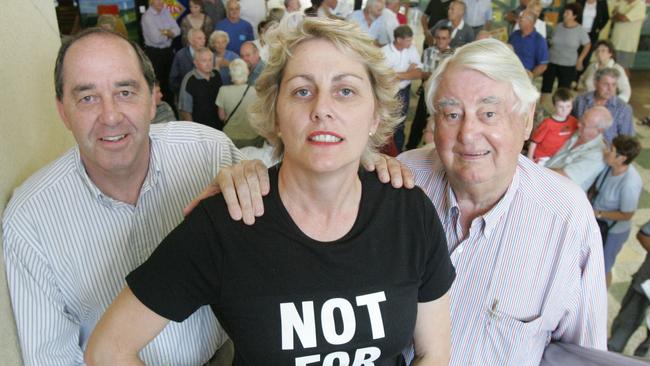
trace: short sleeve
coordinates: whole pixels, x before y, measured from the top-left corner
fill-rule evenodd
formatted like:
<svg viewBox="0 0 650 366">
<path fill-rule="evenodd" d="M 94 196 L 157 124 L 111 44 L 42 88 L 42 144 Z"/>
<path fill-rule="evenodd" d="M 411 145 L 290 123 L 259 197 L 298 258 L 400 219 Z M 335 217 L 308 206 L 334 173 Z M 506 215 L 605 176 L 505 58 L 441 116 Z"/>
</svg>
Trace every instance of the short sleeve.
<svg viewBox="0 0 650 366">
<path fill-rule="evenodd" d="M 636 211 L 643 186 L 643 182 L 630 174 L 629 178 L 626 182 L 621 192 L 621 196 L 620 211 L 625 212 L 632 212 Z"/>
<path fill-rule="evenodd" d="M 220 282 L 221 254 L 219 242 L 211 220 L 206 209 L 206 204 L 215 204 L 216 197 L 204 201 L 176 228 L 168 235 L 152 254 L 149 259 L 129 274 L 126 279 L 128 285 L 137 298 L 147 307 L 161 316 L 177 322 L 183 321 L 203 305 L 216 303 L 220 292 Z"/>
<path fill-rule="evenodd" d="M 590 43 L 591 41 L 589 36 L 587 32 L 584 28 L 580 27 L 578 27 L 580 30 L 580 44 L 584 46 L 585 45 Z"/>
<path fill-rule="evenodd" d="M 224 108 L 224 95 L 223 97 L 224 92 L 224 88 L 222 86 L 219 91 L 217 95 L 217 97 L 215 103 L 218 107 L 223 108 Z"/>
<path fill-rule="evenodd" d="M 427 302 L 435 300 L 447 293 L 456 276 L 455 271 L 450 259 L 445 234 L 439 219 L 431 201 L 422 193 L 424 205 L 425 216 L 426 244 L 427 246 L 425 252 L 426 260 L 418 295 L 418 302 Z"/>
<path fill-rule="evenodd" d="M 531 138 L 531 141 L 537 144 L 540 144 L 545 138 L 545 137 L 549 130 L 548 126 L 549 124 L 548 119 L 545 119 L 538 127 L 534 132 Z"/>
</svg>

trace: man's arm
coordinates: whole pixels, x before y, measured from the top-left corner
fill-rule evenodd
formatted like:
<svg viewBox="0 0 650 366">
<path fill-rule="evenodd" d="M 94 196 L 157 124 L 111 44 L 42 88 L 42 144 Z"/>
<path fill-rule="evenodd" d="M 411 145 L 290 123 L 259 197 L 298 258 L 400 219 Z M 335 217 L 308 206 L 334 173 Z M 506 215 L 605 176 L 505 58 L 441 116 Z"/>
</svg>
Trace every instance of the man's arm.
<svg viewBox="0 0 650 366">
<path fill-rule="evenodd" d="M 533 78 L 539 76 L 541 76 L 546 70 L 548 65 L 546 64 L 540 64 L 536 66 L 535 66 L 531 72 Z"/>
<path fill-rule="evenodd" d="M 193 115 L 189 112 L 185 112 L 187 111 L 180 110 L 179 112 L 180 118 L 181 120 L 186 121 L 193 121 L 192 116 Z"/>
<path fill-rule="evenodd" d="M 420 79 L 423 77 L 423 73 L 420 67 L 416 64 L 411 64 L 409 67 L 408 71 L 400 72 L 396 73 L 397 78 L 401 80 L 413 80 Z"/>
<path fill-rule="evenodd" d="M 637 234 L 636 237 L 639 242 L 641 245 L 646 251 L 646 252 L 650 253 L 650 236 L 646 235 L 643 231 L 640 230 Z"/>
<path fill-rule="evenodd" d="M 37 234 L 22 235 L 10 224 L 5 223 L 4 231 L 4 256 L 8 285 L 22 353 L 23 362 L 27 365 L 83 365 L 83 352 L 79 344 L 81 330 L 79 321 L 66 305 L 63 295 L 56 282 L 55 276 L 51 271 L 52 267 L 25 237 L 35 238 Z"/>
<path fill-rule="evenodd" d="M 425 36 L 425 41 L 428 46 L 432 46 L 434 42 L 434 38 L 432 33 L 430 29 L 428 27 L 428 21 L 429 17 L 426 13 L 421 16 L 420 20 L 424 36 Z"/>
<path fill-rule="evenodd" d="M 531 160 L 533 160 L 534 153 L 537 147 L 537 145 L 535 142 L 531 141 L 529 144 L 527 155 L 527 157 Z"/>
<path fill-rule="evenodd" d="M 591 49 L 591 43 L 587 43 L 583 45 L 583 48 L 578 57 L 576 64 L 576 69 L 577 71 L 581 71 L 585 68 L 583 62 L 585 58 L 588 54 L 590 49 Z"/>
<path fill-rule="evenodd" d="M 142 18 L 141 21 L 143 36 L 147 44 L 148 43 L 154 44 L 159 44 L 166 41 L 167 37 L 164 36 L 161 31 L 157 26 L 154 21 L 149 14 L 145 13 Z"/>
</svg>

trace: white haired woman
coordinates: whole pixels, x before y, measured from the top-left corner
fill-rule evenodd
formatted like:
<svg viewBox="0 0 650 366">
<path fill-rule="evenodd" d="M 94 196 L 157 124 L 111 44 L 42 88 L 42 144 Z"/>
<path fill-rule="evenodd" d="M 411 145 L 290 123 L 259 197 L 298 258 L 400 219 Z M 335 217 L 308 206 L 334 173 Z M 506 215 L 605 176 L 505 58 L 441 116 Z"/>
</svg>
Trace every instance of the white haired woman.
<svg viewBox="0 0 650 366">
<path fill-rule="evenodd" d="M 214 68 L 219 71 L 224 86 L 232 84 L 229 69 L 229 65 L 232 60 L 239 58 L 238 54 L 227 49 L 226 48 L 230 40 L 228 33 L 220 30 L 215 30 L 210 36 L 208 42 L 208 46 L 214 53 Z"/>
<path fill-rule="evenodd" d="M 257 94 L 254 88 L 251 88 L 247 83 L 249 72 L 247 64 L 242 59 L 235 59 L 229 64 L 230 75 L 233 85 L 224 86 L 220 89 L 216 100 L 219 116 L 225 125 L 223 131 L 234 143 L 239 148 L 250 146 L 262 147 L 264 140 L 250 124 L 250 115 L 247 108 L 257 99 Z"/>
<path fill-rule="evenodd" d="M 362 160 L 385 142 L 398 122 L 399 106 L 394 98 L 397 83 L 394 73 L 384 65 L 382 53 L 357 26 L 339 20 L 307 19 L 292 28 L 281 25 L 276 37 L 270 37 L 271 50 L 269 64 L 256 83 L 259 100 L 251 108 L 255 125 L 283 157 L 283 163 L 270 171 L 271 191 L 265 198 L 266 214 L 250 226 L 230 220 L 223 197 L 207 198 L 161 244 L 149 259 L 127 277 L 128 286 L 109 308 L 92 335 L 86 355 L 87 362 L 113 364 L 116 359 L 137 362 L 138 352 L 172 320 L 181 321 L 203 305 L 210 305 L 235 344 L 235 365 L 280 365 L 317 363 L 403 365 L 402 350 L 413 341 L 416 355 L 413 365 L 447 365 L 450 351 L 449 299 L 447 294 L 455 275 L 448 255 L 445 237 L 433 206 L 421 190 L 393 189 L 359 168 Z"/>
</svg>

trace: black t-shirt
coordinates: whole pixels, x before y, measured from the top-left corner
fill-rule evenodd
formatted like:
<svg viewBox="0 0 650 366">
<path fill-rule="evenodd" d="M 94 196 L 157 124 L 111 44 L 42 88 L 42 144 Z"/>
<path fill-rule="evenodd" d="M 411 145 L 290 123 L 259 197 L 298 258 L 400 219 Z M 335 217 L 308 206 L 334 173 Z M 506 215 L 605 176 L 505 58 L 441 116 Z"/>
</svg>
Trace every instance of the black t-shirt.
<svg viewBox="0 0 650 366">
<path fill-rule="evenodd" d="M 188 80 L 186 86 L 186 90 L 192 97 L 192 117 L 194 121 L 220 130 L 223 130 L 223 124 L 218 115 L 218 110 L 215 103 L 219 90 L 222 85 L 222 81 L 219 72 L 213 71 L 209 80 L 201 78 L 197 78 L 193 74 Z"/>
<path fill-rule="evenodd" d="M 428 17 L 428 29 L 430 29 L 439 21 L 443 19 L 447 19 L 448 13 L 448 9 L 450 5 L 451 1 L 449 0 L 444 1 L 440 0 L 431 0 L 428 5 L 424 12 Z"/>
<path fill-rule="evenodd" d="M 417 303 L 435 300 L 447 292 L 455 276 L 448 254 L 444 232 L 431 202 L 420 189 L 395 189 L 379 182 L 374 173 L 360 173 L 362 193 L 358 216 L 351 230 L 342 239 L 326 243 L 313 240 L 300 231 L 281 202 L 277 189 L 278 168 L 269 169 L 271 192 L 264 198 L 265 214 L 251 226 L 230 219 L 222 196 L 216 196 L 205 200 L 162 242 L 149 259 L 126 278 L 133 292 L 146 306 L 167 319 L 182 321 L 203 305 L 209 304 L 235 344 L 235 365 L 312 365 L 329 364 L 337 358 L 342 366 L 364 361 L 378 365 L 403 365 L 401 351 L 411 342 L 416 318 Z"/>
</svg>

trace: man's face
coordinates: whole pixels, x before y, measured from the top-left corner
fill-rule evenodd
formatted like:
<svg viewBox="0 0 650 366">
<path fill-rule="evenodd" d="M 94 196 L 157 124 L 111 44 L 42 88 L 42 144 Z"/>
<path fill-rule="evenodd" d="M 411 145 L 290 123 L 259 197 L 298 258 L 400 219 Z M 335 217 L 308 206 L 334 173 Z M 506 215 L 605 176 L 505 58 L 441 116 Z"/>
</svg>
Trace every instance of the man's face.
<svg viewBox="0 0 650 366">
<path fill-rule="evenodd" d="M 586 142 L 591 141 L 599 136 L 602 131 L 599 127 L 599 121 L 602 115 L 595 110 L 591 109 L 585 112 L 580 119 L 578 125 L 578 132 L 580 140 Z"/>
<path fill-rule="evenodd" d="M 240 53 L 241 57 L 248 65 L 251 69 L 255 67 L 258 63 L 260 59 L 259 53 L 257 48 L 248 43 L 241 46 Z"/>
<path fill-rule="evenodd" d="M 385 2 L 381 0 L 377 0 L 369 9 L 369 14 L 373 20 L 379 17 L 382 13 L 385 6 Z"/>
<path fill-rule="evenodd" d="M 150 0 L 149 5 L 153 8 L 158 12 L 159 12 L 163 9 L 164 5 L 164 1 L 162 0 Z"/>
<path fill-rule="evenodd" d="M 399 1 L 395 1 L 393 2 L 384 4 L 386 5 L 384 6 L 397 14 L 399 11 L 400 7 L 400 3 Z"/>
<path fill-rule="evenodd" d="M 523 33 L 527 33 L 531 32 L 534 28 L 534 21 L 531 20 L 529 15 L 527 15 L 521 14 L 523 15 L 519 17 L 518 22 L 520 28 Z"/>
<path fill-rule="evenodd" d="M 205 45 L 206 38 L 204 33 L 200 30 L 194 30 L 189 40 L 190 46 L 195 50 L 197 50 L 204 47 Z"/>
<path fill-rule="evenodd" d="M 464 15 L 464 11 L 462 5 L 461 5 L 457 3 L 452 3 L 449 8 L 448 11 L 448 19 L 452 21 L 460 21 Z"/>
<path fill-rule="evenodd" d="M 228 19 L 232 22 L 237 22 L 240 18 L 240 6 L 237 2 L 233 1 L 230 1 L 227 6 L 227 15 Z"/>
<path fill-rule="evenodd" d="M 156 107 L 152 94 L 143 75 L 136 53 L 126 41 L 115 36 L 99 35 L 90 35 L 74 43 L 68 50 L 63 63 L 63 95 L 61 100 L 57 102 L 57 109 L 65 125 L 73 134 L 79 146 L 81 158 L 88 173 L 91 178 L 111 175 L 134 174 L 141 174 L 148 169 L 149 155 L 149 125 L 155 114 Z"/>
<path fill-rule="evenodd" d="M 413 38 L 411 37 L 406 37 L 402 38 L 396 38 L 395 41 L 395 48 L 400 51 L 406 49 L 407 49 L 411 46 Z"/>
<path fill-rule="evenodd" d="M 194 60 L 194 64 L 198 71 L 204 75 L 210 75 L 213 69 L 213 56 L 212 52 L 206 51 L 197 55 Z"/>
<path fill-rule="evenodd" d="M 532 125 L 532 109 L 525 117 L 513 112 L 515 97 L 509 84 L 492 80 L 480 72 L 459 67 L 453 67 L 445 71 L 433 100 L 436 111 L 434 117 L 435 121 L 434 138 L 437 152 L 454 188 L 462 190 L 474 187 L 496 187 L 507 186 L 511 182 L 524 141 L 528 138 Z"/>
<path fill-rule="evenodd" d="M 434 37 L 435 39 L 435 44 L 438 49 L 442 51 L 443 51 L 449 48 L 450 43 L 451 39 L 450 34 L 448 30 L 444 29 L 445 30 L 437 30 Z"/>
<path fill-rule="evenodd" d="M 596 92 L 596 97 L 603 99 L 608 99 L 616 96 L 617 88 L 617 78 L 612 76 L 606 75 L 597 80 L 595 84 Z"/>
<path fill-rule="evenodd" d="M 287 4 L 286 10 L 288 13 L 295 12 L 300 10 L 300 4 L 299 0 L 290 0 Z"/>
</svg>

